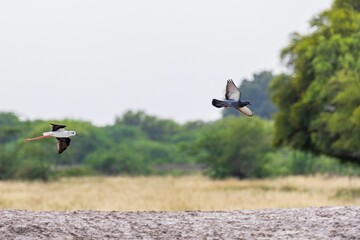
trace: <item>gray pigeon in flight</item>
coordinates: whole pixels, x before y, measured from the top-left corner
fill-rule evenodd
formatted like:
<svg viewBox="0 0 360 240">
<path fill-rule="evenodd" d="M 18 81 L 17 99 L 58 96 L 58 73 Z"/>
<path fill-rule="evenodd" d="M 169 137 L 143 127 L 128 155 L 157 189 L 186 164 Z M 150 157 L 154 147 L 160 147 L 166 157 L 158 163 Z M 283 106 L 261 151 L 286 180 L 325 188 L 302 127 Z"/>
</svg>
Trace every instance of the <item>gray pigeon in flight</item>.
<svg viewBox="0 0 360 240">
<path fill-rule="evenodd" d="M 253 116 L 253 114 L 251 110 L 247 107 L 247 105 L 251 105 L 250 101 L 245 100 L 245 101 L 240 100 L 241 94 L 240 90 L 237 87 L 231 79 L 227 80 L 225 99 L 227 99 L 223 101 L 215 99 L 212 100 L 212 105 L 218 108 L 227 107 L 231 107 L 239 111 L 248 116 Z"/>
</svg>

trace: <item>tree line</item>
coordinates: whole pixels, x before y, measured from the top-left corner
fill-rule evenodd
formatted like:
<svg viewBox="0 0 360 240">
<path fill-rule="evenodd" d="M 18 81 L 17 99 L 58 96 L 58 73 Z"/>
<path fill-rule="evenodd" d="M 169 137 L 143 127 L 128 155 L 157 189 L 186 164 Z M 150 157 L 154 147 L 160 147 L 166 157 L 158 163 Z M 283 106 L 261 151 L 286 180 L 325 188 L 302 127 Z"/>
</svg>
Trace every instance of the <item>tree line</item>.
<svg viewBox="0 0 360 240">
<path fill-rule="evenodd" d="M 276 148 L 272 147 L 273 129 L 273 122 L 268 120 L 257 117 L 249 118 L 233 116 L 228 116 L 213 122 L 207 122 L 197 121 L 180 124 L 168 119 L 160 119 L 140 111 L 136 112 L 128 111 L 123 116 L 117 117 L 112 125 L 100 127 L 84 121 L 65 119 L 58 121 L 79 133 L 79 137 L 74 137 L 69 148 L 62 155 L 57 154 L 56 139 L 51 138 L 30 142 L 23 141 L 25 138 L 35 136 L 49 130 L 50 126 L 47 121 L 23 121 L 13 113 L 6 112 L 0 113 L 0 179 L 36 179 L 49 180 L 64 176 L 105 175 L 152 175 L 202 173 L 213 178 L 235 177 L 240 178 L 255 178 L 272 177 L 299 174 L 329 173 L 334 174 L 349 174 L 349 168 L 335 159 L 322 156 L 313 156 L 307 153 L 287 148 Z"/>
<path fill-rule="evenodd" d="M 275 116 L 275 127 L 274 142 L 276 146 L 287 146 L 316 154 L 324 154 L 354 163 L 360 163 L 360 42 L 360 2 L 355 0 L 336 0 L 330 9 L 323 12 L 312 19 L 310 23 L 313 31 L 309 34 L 303 35 L 296 33 L 292 35 L 290 44 L 282 50 L 281 57 L 289 69 L 289 73 L 276 76 L 269 86 L 273 101 L 277 106 L 279 111 Z"/>
<path fill-rule="evenodd" d="M 293 33 L 288 46 L 281 51 L 281 58 L 288 68 L 287 73 L 274 75 L 269 70 L 254 74 L 253 79 L 242 79 L 240 87 L 243 98 L 250 99 L 256 116 L 250 119 L 239 115 L 236 111 L 224 109 L 222 118 L 213 122 L 194 121 L 181 124 L 169 119 L 163 119 L 149 115 L 142 111 L 129 111 L 115 119 L 113 124 L 101 127 L 95 126 L 88 122 L 70 119 L 54 120 L 49 121 L 63 124 L 83 135 L 74 139 L 69 149 L 61 155 L 56 154 L 56 139 L 45 139 L 29 143 L 23 140 L 28 137 L 36 136 L 49 129 L 48 121 L 38 120 L 21 120 L 16 114 L 9 112 L 0 112 L 0 179 L 40 179 L 47 180 L 55 177 L 99 174 L 114 175 L 120 174 L 137 175 L 164 174 L 181 174 L 193 171 L 199 171 L 213 178 L 222 178 L 231 176 L 240 178 L 271 177 L 295 174 L 314 174 L 319 173 L 342 174 L 358 174 L 360 158 L 360 3 L 356 0 L 335 0 L 331 8 L 322 12 L 310 21 L 311 31 L 306 34 Z"/>
</svg>

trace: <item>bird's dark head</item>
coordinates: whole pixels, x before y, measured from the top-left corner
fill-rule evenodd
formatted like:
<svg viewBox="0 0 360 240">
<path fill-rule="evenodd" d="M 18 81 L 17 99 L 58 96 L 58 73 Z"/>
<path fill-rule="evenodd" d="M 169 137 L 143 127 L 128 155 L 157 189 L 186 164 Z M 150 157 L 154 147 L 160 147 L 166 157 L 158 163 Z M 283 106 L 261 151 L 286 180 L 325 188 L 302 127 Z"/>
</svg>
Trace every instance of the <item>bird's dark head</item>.
<svg viewBox="0 0 360 240">
<path fill-rule="evenodd" d="M 251 105 L 250 101 L 246 100 L 243 101 L 239 100 L 238 105 L 238 107 L 243 107 L 249 105 Z"/>
<path fill-rule="evenodd" d="M 243 101 L 246 107 L 246 105 L 251 105 L 251 102 L 247 100 Z"/>
</svg>

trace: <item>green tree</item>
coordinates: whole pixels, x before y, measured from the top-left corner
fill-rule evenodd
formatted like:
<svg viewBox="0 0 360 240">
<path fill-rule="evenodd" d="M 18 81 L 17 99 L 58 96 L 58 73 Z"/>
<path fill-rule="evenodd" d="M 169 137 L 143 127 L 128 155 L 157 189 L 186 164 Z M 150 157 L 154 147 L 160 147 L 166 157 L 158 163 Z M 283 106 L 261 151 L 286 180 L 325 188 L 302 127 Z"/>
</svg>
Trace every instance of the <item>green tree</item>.
<svg viewBox="0 0 360 240">
<path fill-rule="evenodd" d="M 86 164 L 99 173 L 109 175 L 127 174 L 131 175 L 142 174 L 147 174 L 148 172 L 147 166 L 143 162 L 144 158 L 140 153 L 135 151 L 127 144 L 120 144 L 108 150 L 100 150 L 88 155 L 85 161 L 85 165 Z"/>
<path fill-rule="evenodd" d="M 121 174 L 140 175 L 146 175 L 155 172 L 158 164 L 171 163 L 174 159 L 175 145 L 160 143 L 143 139 L 139 141 L 132 141 L 120 143 L 108 150 L 100 150 L 89 155 L 86 159 L 86 163 L 92 168 L 101 173 L 113 175 Z"/>
<path fill-rule="evenodd" d="M 255 117 L 250 119 L 246 118 L 228 117 L 209 125 L 196 145 L 200 159 L 207 165 L 208 169 L 207 173 L 210 177 L 217 178 L 222 178 L 232 176 L 240 178 L 259 177 L 263 177 L 262 167 L 266 159 L 266 154 L 270 151 L 271 133 L 271 128 L 270 123 Z"/>
<path fill-rule="evenodd" d="M 146 133 L 149 139 L 157 141 L 162 141 L 166 140 L 166 137 L 170 136 L 179 132 L 180 126 L 175 122 L 171 120 L 164 119 L 160 119 L 154 116 L 147 115 L 145 112 L 141 111 L 136 112 L 128 111 L 120 118 L 116 118 L 115 124 L 121 123 L 130 126 L 134 126 L 138 127 L 145 133 Z"/>
<path fill-rule="evenodd" d="M 291 74 L 282 74 L 275 77 L 270 86 L 273 100 L 279 110 L 275 117 L 274 143 L 278 146 L 288 146 L 305 151 L 320 153 L 339 158 L 360 163 L 360 104 L 360 51 L 360 6 L 359 1 L 349 0 L 336 0 L 330 10 L 325 11 L 311 21 L 313 31 L 308 35 L 293 34 L 290 45 L 282 50 L 281 57 L 289 68 Z"/>
<path fill-rule="evenodd" d="M 13 113 L 9 112 L 2 112 L 4 113 L 0 113 L 0 144 L 9 142 L 14 141 L 26 132 L 26 127 L 30 127 L 28 125 L 29 122 L 22 122 L 18 117 L 18 116 Z"/>
</svg>

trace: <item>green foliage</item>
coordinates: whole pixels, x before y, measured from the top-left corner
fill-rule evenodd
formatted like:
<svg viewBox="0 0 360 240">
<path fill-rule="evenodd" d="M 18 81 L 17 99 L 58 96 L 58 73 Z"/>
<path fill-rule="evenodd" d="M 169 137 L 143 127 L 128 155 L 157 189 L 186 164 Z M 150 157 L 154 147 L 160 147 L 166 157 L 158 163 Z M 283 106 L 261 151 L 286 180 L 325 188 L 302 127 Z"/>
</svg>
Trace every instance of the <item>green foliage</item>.
<svg viewBox="0 0 360 240">
<path fill-rule="evenodd" d="M 136 112 L 128 111 L 120 118 L 116 118 L 116 124 L 121 123 L 130 126 L 134 126 L 139 128 L 145 133 L 146 133 L 149 139 L 157 141 L 161 141 L 166 140 L 167 136 L 178 133 L 181 127 L 175 122 L 171 120 L 158 119 L 157 117 L 148 115 L 142 111 Z"/>
<path fill-rule="evenodd" d="M 95 169 L 101 173 L 114 175 L 115 174 L 125 174 L 146 175 L 152 173 L 156 164 L 167 163 L 171 162 L 174 158 L 172 155 L 174 146 L 170 145 L 170 146 L 165 145 L 147 140 L 143 140 L 141 141 L 137 141 L 119 144 L 111 149 L 110 150 L 98 151 L 90 155 L 86 160 L 86 162 L 91 168 Z"/>
<path fill-rule="evenodd" d="M 118 122 L 117 121 L 114 125 L 108 126 L 104 129 L 107 135 L 111 140 L 114 143 L 119 143 L 125 140 L 127 141 L 132 140 L 137 140 L 147 138 L 147 136 L 139 127 L 126 125 Z"/>
<path fill-rule="evenodd" d="M 265 160 L 264 155 L 270 150 L 271 128 L 269 123 L 263 120 L 256 118 L 243 118 L 229 117 L 208 126 L 202 137 L 198 142 L 197 147 L 203 150 L 202 151 L 201 159 L 208 167 L 207 174 L 213 178 L 222 178 L 231 176 L 235 176 L 239 178 L 263 177 L 262 166 Z"/>
<path fill-rule="evenodd" d="M 38 121 L 21 121 L 14 114 L 8 122 L 0 127 L 0 132 L 11 127 L 18 129 L 15 136 L 8 136 L 14 132 L 4 134 L 0 146 L 0 179 L 41 179 L 46 181 L 65 176 L 79 176 L 99 174 L 114 175 L 122 174 L 131 175 L 170 174 L 180 174 L 198 172 L 205 165 L 209 176 L 216 178 L 231 176 L 242 178 L 256 177 L 279 176 L 295 174 L 312 174 L 316 172 L 340 174 L 349 174 L 348 167 L 342 167 L 337 161 L 287 149 L 273 150 L 270 146 L 272 127 L 271 122 L 257 118 L 243 118 L 233 117 L 225 118 L 213 123 L 207 123 L 199 121 L 190 122 L 180 125 L 171 121 L 158 119 L 141 112 L 132 115 L 141 115 L 143 119 L 152 119 L 157 123 L 152 125 L 161 130 L 161 135 L 152 135 L 148 128 L 140 122 L 136 124 L 132 121 L 117 121 L 112 125 L 101 127 L 94 126 L 88 122 L 71 120 L 51 121 L 65 124 L 69 130 L 76 130 L 80 136 L 73 137 L 69 149 L 60 155 L 57 154 L 56 139 L 51 138 L 28 142 L 24 141 L 25 138 L 38 136 L 51 128 L 48 122 Z M 353 175 L 360 172 L 357 168 L 351 167 Z M 0 122 L 2 116 L 6 119 L 12 114 L 0 114 Z"/>
<path fill-rule="evenodd" d="M 252 80 L 243 79 L 239 88 L 241 92 L 242 99 L 247 99 L 251 101 L 251 107 L 254 111 L 256 116 L 266 119 L 271 119 L 272 115 L 276 112 L 276 108 L 272 102 L 269 96 L 268 89 L 269 84 L 273 77 L 272 73 L 267 71 L 263 71 L 258 74 L 254 74 Z M 232 115 L 239 116 L 239 112 L 233 109 L 229 108 L 225 108 L 223 111 L 223 117 Z"/>
<path fill-rule="evenodd" d="M 13 113 L 7 112 L 3 112 L 5 113 L 0 113 L 0 144 L 10 142 L 15 140 L 25 132 L 26 123 L 20 121 L 18 117 Z"/>
<path fill-rule="evenodd" d="M 275 117 L 274 146 L 289 146 L 293 148 L 318 154 L 324 154 L 342 159 L 360 163 L 360 128 L 359 124 L 360 120 L 359 110 L 360 102 L 359 92 L 360 88 L 360 14 L 358 1 L 334 1 L 332 9 L 325 11 L 311 21 L 314 31 L 307 35 L 293 34 L 291 44 L 282 51 L 282 58 L 293 72 L 288 75 L 283 74 L 275 77 L 270 85 L 273 100 L 279 110 Z"/>
<path fill-rule="evenodd" d="M 146 161 L 145 156 L 142 155 L 137 151 L 136 146 L 130 145 L 120 144 L 108 150 L 97 151 L 87 157 L 85 163 L 93 169 L 100 173 L 110 175 L 124 174 L 137 175 L 143 174 L 145 175 L 149 173 L 148 165 L 146 167 Z"/>
<path fill-rule="evenodd" d="M 22 143 L 17 145 L 18 150 L 15 155 L 16 157 L 14 169 L 12 173 L 14 175 L 11 177 L 18 179 L 41 179 L 45 181 L 49 180 L 53 177 L 52 166 L 52 162 L 50 161 L 51 157 L 50 151 L 47 151 L 47 149 L 39 143 L 35 143 L 33 146 L 25 145 Z"/>
<path fill-rule="evenodd" d="M 281 57 L 289 69 L 288 73 L 275 76 L 270 72 L 255 73 L 252 80 L 244 79 L 240 87 L 243 99 L 249 99 L 252 103 L 251 107 L 259 118 L 238 118 L 238 111 L 224 110 L 223 115 L 228 117 L 212 123 L 198 121 L 186 123 L 182 125 L 168 119 L 162 119 L 149 115 L 142 111 L 135 112 L 129 111 L 116 119 L 113 125 L 97 127 L 88 122 L 67 119 L 48 122 L 59 122 L 66 125 L 68 129 L 77 131 L 80 136 L 72 138 L 70 148 L 60 155 L 57 154 L 55 139 L 44 139 L 32 142 L 24 142 L 25 138 L 38 136 L 51 128 L 47 121 L 22 121 L 16 114 L 9 112 L 0 113 L 0 179 L 38 179 L 47 180 L 63 176 L 80 176 L 90 174 L 128 174 L 133 175 L 162 174 L 166 171 L 171 172 L 177 166 L 190 169 L 205 164 L 207 168 L 206 174 L 214 178 L 234 177 L 243 178 L 323 173 L 360 175 L 359 168 L 349 163 L 341 164 L 334 157 L 360 164 L 360 0 L 335 0 L 331 9 L 323 12 L 311 20 L 312 31 L 305 35 L 294 33 L 288 46 L 282 50 Z M 268 88 L 272 99 L 276 109 L 269 99 Z M 269 142 L 279 148 L 274 150 Z M 273 117 L 274 121 L 265 120 Z"/>
<path fill-rule="evenodd" d="M 265 176 L 272 177 L 284 176 L 293 175 L 312 175 L 317 174 L 340 175 L 360 175 L 360 169 L 359 167 L 349 163 L 347 164 L 340 163 L 338 159 L 336 159 L 324 156 L 316 156 L 312 154 L 295 150 L 291 150 L 286 148 L 283 148 L 276 151 L 270 152 L 267 154 L 266 159 L 267 159 L 263 166 L 263 169 Z"/>
<path fill-rule="evenodd" d="M 7 145 L 0 144 L 0 179 L 7 179 L 12 178 L 16 169 L 17 163 L 17 159 L 15 158 L 14 157 L 16 153 L 15 144 L 5 144 Z"/>
<path fill-rule="evenodd" d="M 360 2 L 357 0 L 336 0 L 333 5 L 334 5 L 334 8 L 340 8 L 349 9 L 360 12 Z"/>
</svg>

